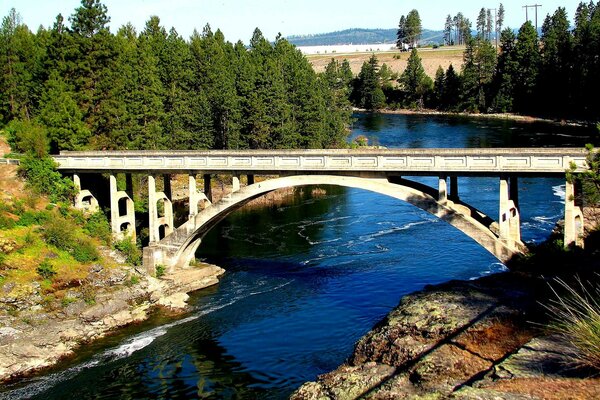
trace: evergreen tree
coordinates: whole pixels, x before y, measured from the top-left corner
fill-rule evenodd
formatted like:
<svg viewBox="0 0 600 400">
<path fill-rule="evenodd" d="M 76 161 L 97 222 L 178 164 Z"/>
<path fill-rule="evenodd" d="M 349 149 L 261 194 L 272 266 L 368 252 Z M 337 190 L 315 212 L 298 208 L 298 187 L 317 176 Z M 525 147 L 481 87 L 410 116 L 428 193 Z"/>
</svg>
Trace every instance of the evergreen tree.
<svg viewBox="0 0 600 400">
<path fill-rule="evenodd" d="M 517 70 L 518 66 L 515 59 L 515 51 L 516 37 L 511 28 L 506 28 L 501 35 L 501 51 L 498 60 L 496 72 L 494 76 L 493 89 L 493 93 L 494 99 L 491 107 L 496 111 L 503 112 L 509 112 L 513 110 L 514 84 L 517 74 Z"/>
<path fill-rule="evenodd" d="M 83 122 L 83 116 L 74 99 L 72 92 L 68 89 L 67 85 L 57 72 L 53 71 L 45 85 L 45 92 L 42 98 L 39 120 L 46 128 L 51 150 L 54 153 L 61 150 L 80 150 L 84 148 L 89 140 L 90 132 Z"/>
<path fill-rule="evenodd" d="M 564 115 L 569 111 L 566 105 L 571 103 L 569 99 L 571 84 L 571 75 L 572 39 L 569 27 L 569 22 L 565 8 L 559 7 L 552 16 L 548 15 L 543 23 L 542 30 L 541 62 L 538 86 L 540 109 L 553 115 Z"/>
<path fill-rule="evenodd" d="M 450 14 L 448 14 L 446 20 L 444 28 L 444 43 L 447 45 L 452 45 L 454 44 L 454 40 L 452 39 L 453 23 L 452 18 Z"/>
<path fill-rule="evenodd" d="M 406 18 L 403 14 L 400 18 L 398 26 L 397 35 L 397 40 L 396 44 L 397 48 L 402 50 L 404 48 L 404 44 L 407 43 L 407 35 L 408 35 L 406 23 Z"/>
<path fill-rule="evenodd" d="M 500 3 L 497 14 L 496 23 L 496 32 L 501 32 L 502 30 L 503 25 L 505 16 L 505 11 L 504 7 L 502 3 Z"/>
<path fill-rule="evenodd" d="M 482 7 L 478 15 L 476 27 L 477 27 L 477 37 L 480 39 L 484 39 L 486 35 L 486 12 L 485 8 Z"/>
<path fill-rule="evenodd" d="M 411 47 L 416 47 L 422 32 L 422 25 L 418 10 L 414 9 L 409 12 L 407 16 L 401 16 L 397 33 L 397 47 L 402 50 L 405 44 Z"/>
<path fill-rule="evenodd" d="M 455 110 L 459 104 L 461 87 L 461 81 L 460 77 L 456 72 L 452 64 L 448 68 L 445 75 L 444 83 L 444 87 L 442 91 L 441 105 L 442 109 L 447 110 Z"/>
<path fill-rule="evenodd" d="M 32 112 L 35 105 L 34 97 L 36 84 L 34 73 L 38 59 L 34 36 L 22 22 L 20 15 L 12 8 L 8 16 L 4 17 L 0 29 L 0 117 L 7 122 L 15 118 L 29 120 L 32 116 Z"/>
<path fill-rule="evenodd" d="M 422 33 L 422 25 L 420 16 L 417 10 L 413 8 L 409 13 L 406 18 L 406 31 L 407 43 L 416 48 Z"/>
<path fill-rule="evenodd" d="M 406 104 L 410 107 L 415 107 L 420 108 L 424 106 L 424 102 L 426 97 L 432 88 L 432 80 L 426 75 L 417 50 L 413 48 L 406 67 L 399 79 L 399 83 L 401 84 Z"/>
<path fill-rule="evenodd" d="M 368 62 L 364 62 L 359 73 L 357 81 L 357 94 L 356 98 L 358 106 L 367 110 L 377 110 L 383 108 L 385 105 L 385 96 L 382 90 L 378 73 L 379 68 L 378 61 L 374 53 L 370 58 Z"/>
<path fill-rule="evenodd" d="M 514 109 L 519 112 L 530 113 L 536 111 L 536 85 L 538 77 L 538 70 L 540 62 L 540 54 L 537 34 L 531 22 L 527 21 L 521 27 L 518 34 L 514 52 L 515 56 L 514 60 L 517 64 L 516 75 L 514 78 Z"/>
<path fill-rule="evenodd" d="M 108 17 L 106 6 L 101 3 L 100 0 L 81 0 L 81 6 L 76 9 L 74 14 L 70 18 L 72 31 L 76 34 L 87 38 L 91 38 L 99 33 L 108 29 L 108 24 L 110 21 L 110 17 Z"/>
<path fill-rule="evenodd" d="M 445 72 L 441 65 L 440 65 L 436 71 L 434 82 L 433 91 L 433 105 L 435 108 L 442 109 L 442 102 L 444 98 L 445 80 Z"/>
<path fill-rule="evenodd" d="M 487 41 L 482 39 L 471 39 L 468 43 L 464 55 L 464 62 L 462 76 L 462 95 L 463 107 L 468 110 L 477 111 L 486 111 L 489 105 L 490 91 L 490 87 L 496 66 L 496 52 L 492 45 Z"/>
</svg>

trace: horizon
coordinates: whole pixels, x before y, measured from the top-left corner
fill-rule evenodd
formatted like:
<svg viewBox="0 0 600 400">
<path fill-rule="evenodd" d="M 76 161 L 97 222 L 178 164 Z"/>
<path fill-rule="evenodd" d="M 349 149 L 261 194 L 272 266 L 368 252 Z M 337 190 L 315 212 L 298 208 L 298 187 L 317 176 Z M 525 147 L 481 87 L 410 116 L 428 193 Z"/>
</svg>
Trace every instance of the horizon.
<svg viewBox="0 0 600 400">
<path fill-rule="evenodd" d="M 263 0 L 251 4 L 234 1 L 213 2 L 205 0 L 173 0 L 167 3 L 161 0 L 134 0 L 126 2 L 119 0 L 100 1 L 107 7 L 110 31 L 114 33 L 123 25 L 131 22 L 139 34 L 153 14 L 159 17 L 162 25 L 167 31 L 173 27 L 184 38 L 189 38 L 194 30 L 200 31 L 208 23 L 214 31 L 221 30 L 228 41 L 248 43 L 255 28 L 259 28 L 267 39 L 272 40 L 280 33 L 285 37 L 316 35 L 352 29 L 396 29 L 401 15 L 406 15 L 414 6 L 408 4 L 398 6 L 394 0 L 380 0 L 376 6 L 364 11 L 359 2 L 334 0 L 326 3 L 310 0 L 299 2 L 284 0 Z M 34 32 L 41 26 L 51 28 L 58 14 L 62 14 L 68 25 L 68 19 L 81 4 L 80 0 L 63 0 L 39 4 L 39 0 L 7 0 L 2 11 L 3 18 L 13 8 L 19 13 L 24 23 Z M 461 12 L 475 25 L 480 6 L 475 7 L 466 0 L 458 0 L 450 6 L 440 0 L 430 0 L 427 9 L 418 9 L 423 28 L 434 31 L 443 30 L 446 15 Z M 519 28 L 525 21 L 525 12 L 520 1 L 502 1 L 506 9 L 504 27 Z M 579 1 L 567 6 L 557 0 L 548 0 L 538 12 L 538 24 L 540 28 L 547 13 L 551 14 L 560 6 L 565 7 L 571 23 Z M 535 24 L 534 11 L 529 9 L 529 18 Z M 486 5 L 490 8 L 497 8 L 501 1 Z M 388 12 L 394 9 L 398 12 Z"/>
</svg>

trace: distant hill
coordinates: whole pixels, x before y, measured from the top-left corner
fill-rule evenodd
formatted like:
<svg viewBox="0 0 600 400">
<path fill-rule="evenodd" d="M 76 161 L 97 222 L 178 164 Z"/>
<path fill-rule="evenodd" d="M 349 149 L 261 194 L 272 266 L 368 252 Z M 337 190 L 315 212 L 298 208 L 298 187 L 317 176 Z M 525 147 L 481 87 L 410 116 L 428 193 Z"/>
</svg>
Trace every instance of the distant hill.
<svg viewBox="0 0 600 400">
<path fill-rule="evenodd" d="M 332 45 L 355 44 L 395 43 L 397 29 L 371 29 L 353 28 L 334 32 L 310 35 L 294 35 L 286 37 L 289 42 L 297 46 L 315 46 Z M 424 29 L 419 43 L 424 45 L 432 43 L 439 43 L 443 42 L 443 31 L 436 31 Z"/>
</svg>

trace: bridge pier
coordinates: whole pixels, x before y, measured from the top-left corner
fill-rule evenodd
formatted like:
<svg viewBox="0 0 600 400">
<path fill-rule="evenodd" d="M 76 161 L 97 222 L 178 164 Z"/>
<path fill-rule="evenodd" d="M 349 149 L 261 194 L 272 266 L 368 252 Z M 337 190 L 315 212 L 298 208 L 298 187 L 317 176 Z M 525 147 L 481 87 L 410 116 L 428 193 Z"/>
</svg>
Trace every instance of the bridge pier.
<svg viewBox="0 0 600 400">
<path fill-rule="evenodd" d="M 438 192 L 438 201 L 441 205 L 445 205 L 446 204 L 448 200 L 447 185 L 447 176 L 443 175 L 439 177 Z"/>
<path fill-rule="evenodd" d="M 155 243 L 161 240 L 160 233 L 160 227 L 164 228 L 164 236 L 166 236 L 173 232 L 174 228 L 174 219 L 172 202 L 170 198 L 171 194 L 170 175 L 163 175 L 164 181 L 164 192 L 157 192 L 155 177 L 152 175 L 148 175 L 148 192 L 149 214 L 149 239 L 150 243 Z M 158 205 L 162 200 L 163 216 L 159 216 Z"/>
<path fill-rule="evenodd" d="M 565 248 L 572 246 L 583 248 L 584 244 L 583 236 L 584 234 L 584 221 L 581 207 L 576 204 L 576 192 L 575 183 L 567 181 L 565 191 L 565 207 L 564 230 L 564 244 Z"/>
<path fill-rule="evenodd" d="M 458 182 L 458 177 L 456 176 L 450 176 L 450 189 L 448 199 L 456 202 L 459 201 Z"/>
<path fill-rule="evenodd" d="M 240 175 L 236 173 L 235 172 L 232 176 L 232 193 L 234 193 L 240 190 Z"/>
<path fill-rule="evenodd" d="M 212 192 L 211 185 L 211 175 L 209 174 L 204 174 L 203 178 L 204 182 L 204 193 L 209 202 L 213 202 Z"/>
<path fill-rule="evenodd" d="M 115 174 L 111 174 L 109 178 L 111 209 L 111 225 L 113 236 L 117 241 L 129 236 L 134 242 L 136 237 L 135 226 L 135 219 L 134 202 L 127 192 L 132 193 L 132 184 L 131 175 L 127 174 L 126 178 L 127 186 L 126 191 L 119 191 L 117 187 L 117 182 Z M 121 205 L 124 205 L 125 214 L 121 214 Z"/>
<path fill-rule="evenodd" d="M 517 248 L 519 243 L 521 243 L 520 228 L 520 215 L 518 207 L 518 182 L 516 176 L 500 176 L 500 190 L 499 218 L 498 222 L 499 226 L 499 237 L 509 248 Z"/>
<path fill-rule="evenodd" d="M 193 219 L 197 215 L 199 211 L 199 204 L 202 200 L 203 204 L 203 209 L 211 204 L 206 195 L 202 192 L 197 190 L 197 183 L 195 174 L 189 174 L 188 178 L 189 198 L 189 219 Z"/>
<path fill-rule="evenodd" d="M 89 190 L 82 190 L 81 182 L 80 178 L 77 174 L 73 174 L 73 179 L 74 185 L 78 192 L 74 200 L 74 208 L 87 212 L 94 213 L 99 210 L 99 204 L 96 198 L 92 194 Z"/>
</svg>

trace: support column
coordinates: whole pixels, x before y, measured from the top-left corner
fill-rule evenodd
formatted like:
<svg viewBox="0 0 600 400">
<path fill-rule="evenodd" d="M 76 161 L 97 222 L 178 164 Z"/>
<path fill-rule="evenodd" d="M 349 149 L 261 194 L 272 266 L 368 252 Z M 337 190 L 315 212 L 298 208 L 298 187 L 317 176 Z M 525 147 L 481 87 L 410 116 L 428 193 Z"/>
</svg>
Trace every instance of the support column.
<svg viewBox="0 0 600 400">
<path fill-rule="evenodd" d="M 213 202 L 211 184 L 211 175 L 209 174 L 204 174 L 204 193 L 209 201 L 212 203 Z"/>
<path fill-rule="evenodd" d="M 584 223 L 583 214 L 581 208 L 576 205 L 575 192 L 575 186 L 573 182 L 568 182 L 567 180 L 565 191 L 565 207 L 564 230 L 564 244 L 565 248 L 572 246 L 583 248 L 584 243 L 583 239 L 584 229 Z"/>
<path fill-rule="evenodd" d="M 148 179 L 148 203 L 149 225 L 149 243 L 154 243 L 158 242 L 159 238 L 158 212 L 157 207 L 157 198 L 155 177 L 149 174 Z"/>
<path fill-rule="evenodd" d="M 163 177 L 164 184 L 164 188 L 163 192 L 167 197 L 168 199 L 172 199 L 172 194 L 171 179 L 171 175 L 169 174 L 164 174 Z"/>
<path fill-rule="evenodd" d="M 458 177 L 456 176 L 450 176 L 450 186 L 449 199 L 453 201 L 458 201 L 459 199 L 458 186 Z"/>
<path fill-rule="evenodd" d="M 254 184 L 255 182 L 255 176 L 251 174 L 247 175 L 247 184 L 250 185 Z"/>
<path fill-rule="evenodd" d="M 189 210 L 189 219 L 193 219 L 198 213 L 198 206 L 199 198 L 197 189 L 196 174 L 189 174 L 188 178 Z"/>
<path fill-rule="evenodd" d="M 116 176 L 111 174 L 109 178 L 111 213 L 111 226 L 114 237 L 119 240 L 124 238 L 125 236 L 129 237 L 134 241 L 136 237 L 135 228 L 135 216 L 134 203 L 131 197 L 124 191 L 118 191 Z M 125 215 L 120 214 L 119 204 L 122 199 L 125 199 L 126 206 Z M 128 180 L 131 184 L 131 175 Z M 125 226 L 125 231 L 120 229 Z"/>
<path fill-rule="evenodd" d="M 73 179 L 74 185 L 77 190 L 74 201 L 74 207 L 85 212 L 93 213 L 99 210 L 99 204 L 96 198 L 92 194 L 89 190 L 82 190 L 81 182 L 80 178 L 77 174 L 73 174 Z"/>
<path fill-rule="evenodd" d="M 150 175 L 148 179 L 149 205 L 149 239 L 150 243 L 155 243 L 161 240 L 160 235 L 160 228 L 164 226 L 165 234 L 165 237 L 174 231 L 174 220 L 172 202 L 165 192 L 156 192 L 156 182 L 155 177 Z M 165 189 L 166 192 L 170 192 L 170 175 L 164 175 Z M 164 215 L 159 218 L 158 209 L 158 202 L 162 200 L 163 202 L 163 207 Z"/>
<path fill-rule="evenodd" d="M 511 177 L 509 186 L 509 179 L 505 176 L 500 176 L 499 195 L 499 218 L 498 222 L 499 226 L 499 237 L 508 247 L 515 248 L 517 244 L 521 242 L 520 233 L 520 215 L 515 200 L 511 198 L 511 194 L 514 194 L 518 198 L 518 189 L 516 177 Z"/>
<path fill-rule="evenodd" d="M 447 187 L 447 178 L 445 175 L 439 177 L 438 192 L 438 202 L 443 205 L 447 203 L 448 198 Z"/>
<path fill-rule="evenodd" d="M 235 172 L 232 177 L 232 193 L 234 193 L 240 190 L 240 178 L 239 174 L 235 174 Z"/>
</svg>

